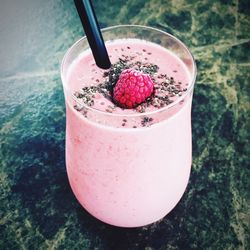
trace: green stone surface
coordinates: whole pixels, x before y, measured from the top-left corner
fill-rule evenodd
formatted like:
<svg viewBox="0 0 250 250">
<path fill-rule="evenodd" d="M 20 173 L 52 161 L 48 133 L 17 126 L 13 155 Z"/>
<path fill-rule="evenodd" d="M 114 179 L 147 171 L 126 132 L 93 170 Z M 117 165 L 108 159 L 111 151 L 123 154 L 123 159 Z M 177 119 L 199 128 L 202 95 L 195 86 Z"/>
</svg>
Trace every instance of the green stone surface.
<svg viewBox="0 0 250 250">
<path fill-rule="evenodd" d="M 160 221 L 146 227 L 131 229 L 116 228 L 96 220 L 83 210 L 74 197 L 69 186 L 66 173 L 64 156 L 65 118 L 64 100 L 59 69 L 60 62 L 68 47 L 82 36 L 82 28 L 72 1 L 64 0 L 43 1 L 23 0 L 1 1 L 0 14 L 0 185 L 0 249 L 143 249 L 147 250 L 158 249 L 250 249 L 250 166 L 249 162 L 250 100 L 250 5 L 248 0 L 216 0 L 207 1 L 177 0 L 129 0 L 125 1 L 101 0 L 93 1 L 101 28 L 119 24 L 136 24 L 147 25 L 159 28 L 176 36 L 189 46 L 197 62 L 198 74 L 193 103 L 192 121 L 193 131 L 193 163 L 191 176 L 188 187 L 182 199 L 172 212 Z"/>
</svg>

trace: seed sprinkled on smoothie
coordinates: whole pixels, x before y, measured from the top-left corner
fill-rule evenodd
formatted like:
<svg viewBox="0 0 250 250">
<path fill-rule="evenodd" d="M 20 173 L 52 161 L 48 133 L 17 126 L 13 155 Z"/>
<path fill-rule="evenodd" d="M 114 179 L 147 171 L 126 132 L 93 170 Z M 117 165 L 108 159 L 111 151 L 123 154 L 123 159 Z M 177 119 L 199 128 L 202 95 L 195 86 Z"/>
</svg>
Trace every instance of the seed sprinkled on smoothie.
<svg viewBox="0 0 250 250">
<path fill-rule="evenodd" d="M 144 127 L 149 125 L 149 122 L 150 124 L 153 120 L 153 118 L 152 117 L 148 117 L 146 116 L 142 118 L 141 125 Z"/>
</svg>

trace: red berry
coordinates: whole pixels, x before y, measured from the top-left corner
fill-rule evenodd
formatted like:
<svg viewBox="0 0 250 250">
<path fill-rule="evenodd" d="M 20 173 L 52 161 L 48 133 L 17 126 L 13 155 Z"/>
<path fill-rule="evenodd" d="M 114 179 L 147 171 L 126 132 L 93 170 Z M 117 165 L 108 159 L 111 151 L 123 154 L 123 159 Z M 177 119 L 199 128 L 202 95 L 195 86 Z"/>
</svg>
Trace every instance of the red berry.
<svg viewBox="0 0 250 250">
<path fill-rule="evenodd" d="M 127 69 L 123 71 L 122 72 L 114 88 L 113 95 L 114 100 L 122 107 L 125 108 L 133 108 L 145 101 L 153 92 L 154 84 L 149 75 L 135 70 L 133 69 Z"/>
</svg>

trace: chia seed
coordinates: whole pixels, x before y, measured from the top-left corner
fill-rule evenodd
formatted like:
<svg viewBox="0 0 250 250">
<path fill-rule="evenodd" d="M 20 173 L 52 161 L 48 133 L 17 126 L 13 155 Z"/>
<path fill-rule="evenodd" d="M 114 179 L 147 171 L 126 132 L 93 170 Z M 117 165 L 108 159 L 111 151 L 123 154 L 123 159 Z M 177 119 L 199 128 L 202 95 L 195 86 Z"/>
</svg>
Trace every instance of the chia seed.
<svg viewBox="0 0 250 250">
<path fill-rule="evenodd" d="M 109 109 L 104 110 L 109 113 L 112 113 L 112 111 L 113 110 Z"/>
<path fill-rule="evenodd" d="M 103 77 L 107 77 L 109 74 L 107 71 L 103 73 Z"/>
<path fill-rule="evenodd" d="M 145 117 L 142 118 L 141 124 L 143 127 L 147 126 L 151 125 L 150 124 L 153 120 L 153 118 L 145 116 Z"/>
</svg>

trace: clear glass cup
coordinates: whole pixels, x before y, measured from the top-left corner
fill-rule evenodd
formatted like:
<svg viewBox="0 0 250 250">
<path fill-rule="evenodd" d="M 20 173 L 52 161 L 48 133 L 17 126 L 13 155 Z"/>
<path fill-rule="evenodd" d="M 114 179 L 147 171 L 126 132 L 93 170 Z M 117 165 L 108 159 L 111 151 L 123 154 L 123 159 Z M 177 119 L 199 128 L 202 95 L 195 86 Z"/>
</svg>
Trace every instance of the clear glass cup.
<svg viewBox="0 0 250 250">
<path fill-rule="evenodd" d="M 77 105 L 81 105 L 73 95 L 76 90 L 68 79 L 70 65 L 77 59 L 79 55 L 89 48 L 86 36 L 80 39 L 65 54 L 61 67 L 61 75 L 64 91 L 66 107 L 66 164 L 69 181 L 74 194 L 83 207 L 92 215 L 102 221 L 112 225 L 124 227 L 134 227 L 143 226 L 154 222 L 162 218 L 172 210 L 181 198 L 186 188 L 190 174 L 192 158 L 191 113 L 192 96 L 196 75 L 196 66 L 192 55 L 188 49 L 180 40 L 169 34 L 154 28 L 135 25 L 121 25 L 108 28 L 102 30 L 103 37 L 105 42 L 117 39 L 134 38 L 145 40 L 158 44 L 166 48 L 179 57 L 185 65 L 190 75 L 190 82 L 186 92 L 175 101 L 167 106 L 148 113 L 125 114 L 117 114 L 101 111 L 88 106 L 81 106 L 80 112 L 76 110 Z M 149 127 L 132 128 L 134 124 L 145 117 L 154 119 L 155 124 Z M 117 127 L 117 122 L 126 119 L 131 128 L 124 127 Z"/>
</svg>

